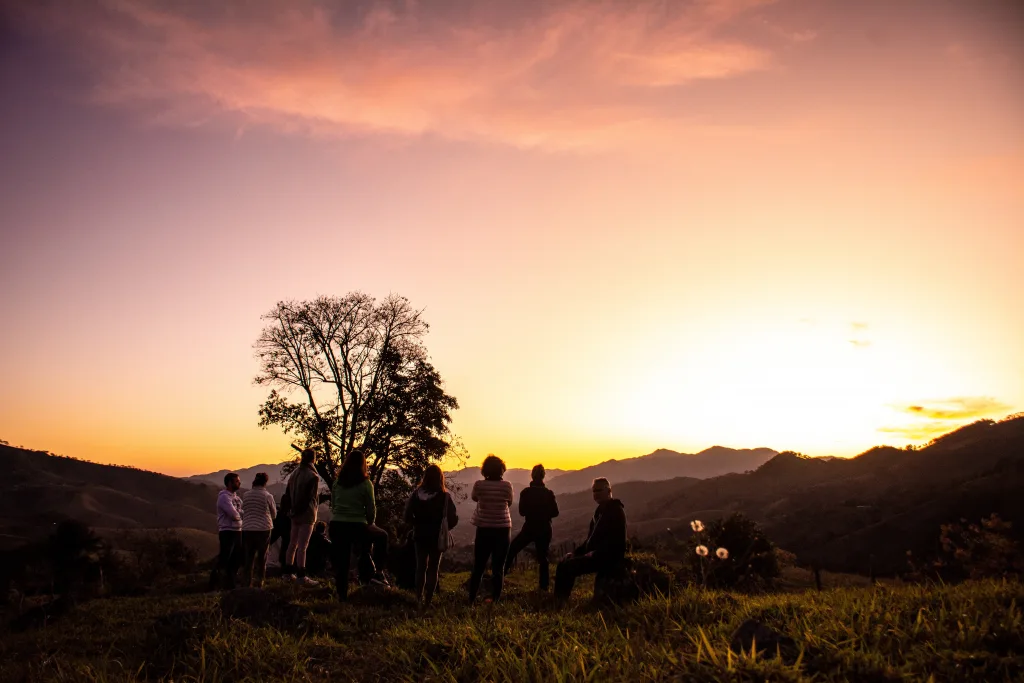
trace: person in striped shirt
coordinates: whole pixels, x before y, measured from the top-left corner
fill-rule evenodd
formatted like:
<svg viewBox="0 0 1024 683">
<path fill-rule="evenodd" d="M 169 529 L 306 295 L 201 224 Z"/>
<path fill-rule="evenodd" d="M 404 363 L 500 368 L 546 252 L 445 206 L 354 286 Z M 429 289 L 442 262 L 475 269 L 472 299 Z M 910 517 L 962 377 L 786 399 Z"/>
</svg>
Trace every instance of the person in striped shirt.
<svg viewBox="0 0 1024 683">
<path fill-rule="evenodd" d="M 267 554 L 270 538 L 277 509 L 273 495 L 266 490 L 268 475 L 262 472 L 255 475 L 253 486 L 242 498 L 242 533 L 243 561 L 243 586 L 252 586 L 255 578 L 256 587 L 262 588 L 265 575 Z"/>
<path fill-rule="evenodd" d="M 480 468 L 484 479 L 474 483 L 470 498 L 477 503 L 471 522 L 477 527 L 474 548 L 474 564 L 469 583 L 469 599 L 471 604 L 475 601 L 489 557 L 492 571 L 491 597 L 487 602 L 497 602 L 500 597 L 503 582 L 504 566 L 509 548 L 511 533 L 511 520 L 510 509 L 514 494 L 512 484 L 502 479 L 507 467 L 501 459 L 489 454 Z"/>
</svg>

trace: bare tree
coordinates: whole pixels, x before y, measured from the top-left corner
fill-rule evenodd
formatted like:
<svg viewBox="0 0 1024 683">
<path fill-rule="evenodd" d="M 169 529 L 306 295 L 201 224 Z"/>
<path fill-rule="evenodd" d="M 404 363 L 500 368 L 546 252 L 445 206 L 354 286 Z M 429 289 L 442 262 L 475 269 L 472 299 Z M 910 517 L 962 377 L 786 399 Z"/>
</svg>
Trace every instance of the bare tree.
<svg viewBox="0 0 1024 683">
<path fill-rule="evenodd" d="M 394 295 L 380 301 L 358 291 L 341 297 L 322 297 L 309 301 L 281 301 L 262 318 L 267 322 L 254 346 L 261 365 L 255 383 L 272 388 L 260 411 L 260 427 L 277 426 L 320 451 L 316 464 L 319 474 L 331 484 L 336 468 L 353 448 L 361 445 L 368 451 L 368 462 L 374 484 L 379 487 L 388 471 L 407 481 L 418 477 L 430 462 L 440 460 L 457 448 L 449 432 L 452 411 L 459 407 L 455 398 L 445 393 L 441 376 L 429 362 L 424 341 L 429 326 L 406 298 Z"/>
</svg>

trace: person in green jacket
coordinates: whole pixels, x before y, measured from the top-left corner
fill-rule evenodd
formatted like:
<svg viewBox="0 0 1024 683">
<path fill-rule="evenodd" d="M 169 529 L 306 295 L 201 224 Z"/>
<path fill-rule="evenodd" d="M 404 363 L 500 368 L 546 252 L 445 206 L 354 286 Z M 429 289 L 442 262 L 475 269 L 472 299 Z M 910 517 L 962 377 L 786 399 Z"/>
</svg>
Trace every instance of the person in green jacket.
<svg viewBox="0 0 1024 683">
<path fill-rule="evenodd" d="M 387 555 L 387 536 L 374 524 L 376 512 L 373 486 L 368 477 L 365 455 L 361 448 L 355 448 L 349 454 L 339 470 L 332 490 L 331 519 L 329 530 L 334 556 L 333 561 L 338 599 L 346 602 L 348 594 L 350 558 L 353 547 L 361 554 L 370 552 L 371 538 L 373 542 L 373 558 L 377 568 L 385 568 Z M 378 578 L 373 582 L 386 583 Z"/>
</svg>

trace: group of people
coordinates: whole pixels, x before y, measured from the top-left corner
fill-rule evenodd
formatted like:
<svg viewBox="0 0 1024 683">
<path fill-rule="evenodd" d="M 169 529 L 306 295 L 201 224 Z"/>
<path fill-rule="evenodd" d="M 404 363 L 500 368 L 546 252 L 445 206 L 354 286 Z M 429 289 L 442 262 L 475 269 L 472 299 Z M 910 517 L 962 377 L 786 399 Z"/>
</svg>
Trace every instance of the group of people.
<svg viewBox="0 0 1024 683">
<path fill-rule="evenodd" d="M 387 584 L 388 533 L 376 525 L 376 501 L 363 450 L 357 447 L 348 454 L 338 471 L 330 494 L 319 494 L 321 481 L 314 468 L 315 451 L 303 449 L 298 467 L 289 478 L 280 509 L 266 488 L 267 474 L 256 474 L 252 488 L 239 498 L 240 476 L 229 472 L 217 502 L 220 553 L 211 577 L 211 587 L 233 588 L 241 565 L 243 586 L 263 586 L 268 548 L 278 536 L 282 538 L 282 575 L 304 585 L 318 584 L 310 575 L 311 543 L 319 549 L 315 569 L 322 570 L 329 553 L 339 600 L 348 600 L 350 560 L 353 550 L 357 551 L 359 582 Z M 530 486 L 521 491 L 518 510 L 526 522 L 514 540 L 511 536 L 514 486 L 504 479 L 506 465 L 500 458 L 490 455 L 481 464 L 482 479 L 475 482 L 469 497 L 477 504 L 471 522 L 476 527 L 472 570 L 468 584 L 469 602 L 475 602 L 489 560 L 492 573 L 488 603 L 500 600 L 504 578 L 519 553 L 532 543 L 535 547 L 541 592 L 549 590 L 549 551 L 552 535 L 551 521 L 560 514 L 555 496 L 544 484 L 545 470 L 542 464 L 533 467 Z M 456 505 L 446 487 L 443 473 L 438 465 L 429 465 L 405 506 L 404 519 L 412 529 L 409 537 L 415 552 L 415 590 L 421 604 L 430 605 L 437 588 L 441 559 L 452 544 L 450 532 L 459 522 Z M 593 482 L 592 493 L 597 506 L 586 540 L 558 562 L 555 579 L 555 597 L 567 600 L 579 575 L 613 573 L 623 568 L 626 549 L 626 520 L 622 503 L 613 497 L 609 480 L 600 477 Z M 325 534 L 316 514 L 319 503 L 330 501 L 331 518 Z"/>
</svg>

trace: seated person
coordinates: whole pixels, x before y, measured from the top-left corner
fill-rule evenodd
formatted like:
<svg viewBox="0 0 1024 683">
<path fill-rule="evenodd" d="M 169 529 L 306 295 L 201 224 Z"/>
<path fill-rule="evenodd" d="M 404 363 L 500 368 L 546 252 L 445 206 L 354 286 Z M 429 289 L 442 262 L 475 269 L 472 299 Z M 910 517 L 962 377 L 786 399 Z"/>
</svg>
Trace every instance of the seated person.
<svg viewBox="0 0 1024 683">
<path fill-rule="evenodd" d="M 319 575 L 326 574 L 327 562 L 331 555 L 331 542 L 327 536 L 327 527 L 326 523 L 322 521 L 318 521 L 315 526 L 306 552 L 306 568 L 308 574 Z"/>
<path fill-rule="evenodd" d="M 612 497 L 611 486 L 607 479 L 602 477 L 594 480 L 592 490 L 594 499 L 598 506 L 589 527 L 588 537 L 584 543 L 562 559 L 557 568 L 555 580 L 555 594 L 558 599 L 564 601 L 570 596 L 576 578 L 582 575 L 596 573 L 601 574 L 616 571 L 623 566 L 626 548 L 626 519 L 621 501 Z"/>
</svg>

